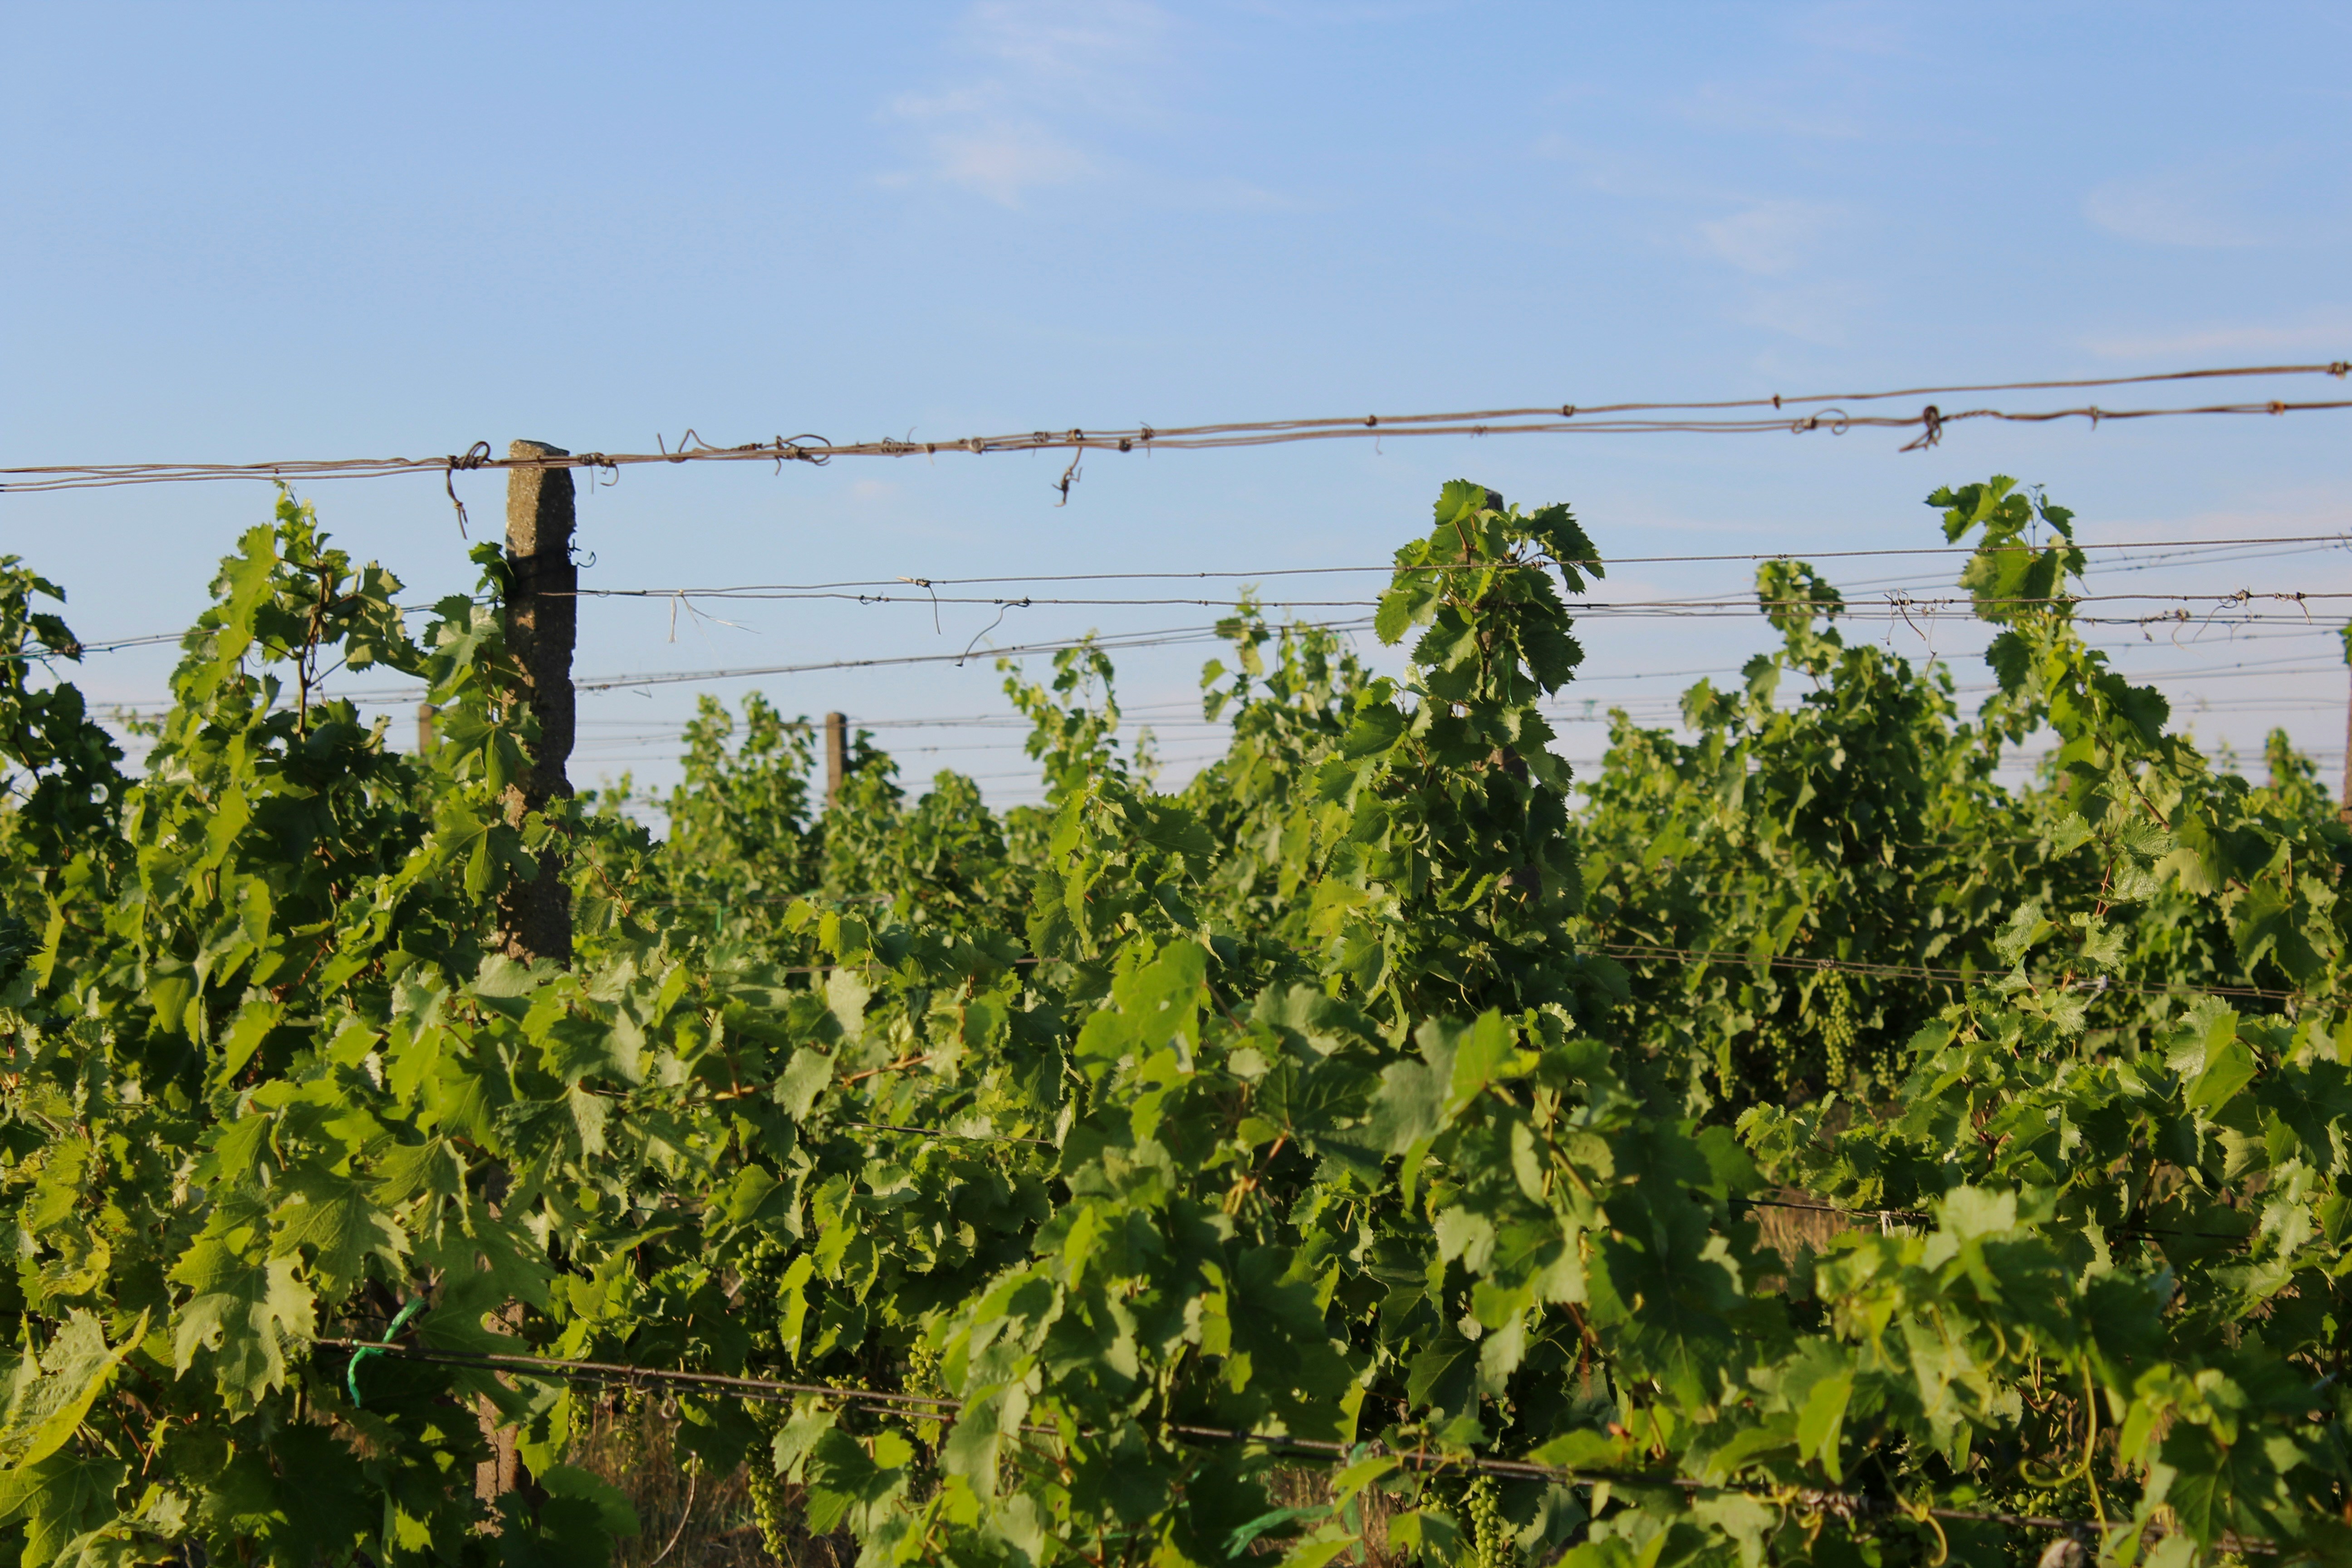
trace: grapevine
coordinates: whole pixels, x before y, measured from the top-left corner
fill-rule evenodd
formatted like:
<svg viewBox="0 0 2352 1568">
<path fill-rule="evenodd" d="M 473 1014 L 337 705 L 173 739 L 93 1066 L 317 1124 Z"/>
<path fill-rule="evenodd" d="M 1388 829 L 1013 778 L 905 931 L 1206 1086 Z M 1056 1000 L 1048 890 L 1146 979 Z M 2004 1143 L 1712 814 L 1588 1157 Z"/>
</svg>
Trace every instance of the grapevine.
<svg viewBox="0 0 2352 1568">
<path fill-rule="evenodd" d="M 1507 508 L 1475 483 L 1445 485 L 1375 617 L 1405 672 L 1377 676 L 1335 636 L 1237 605 L 1202 689 L 1230 751 L 1172 794 L 1120 736 L 1114 667 L 1091 645 L 1006 677 L 1046 799 L 1000 814 L 953 773 L 916 793 L 866 736 L 831 810 L 810 792 L 808 727 L 762 700 L 698 714 L 664 839 L 635 823 L 625 787 L 509 818 L 504 795 L 538 742 L 505 639 L 499 560 L 412 636 L 393 574 L 351 561 L 290 495 L 226 557 L 137 773 L 74 689 L 58 586 L 0 561 L 0 751 L 14 776 L 0 823 L 0 1190 L 16 1223 L 7 1414 L 0 1419 L 0 1543 L 20 1563 L 603 1563 L 641 1528 L 626 1491 L 580 1464 L 597 1394 L 491 1352 L 767 1380 L 775 1399 L 677 1383 L 667 1448 L 699 1485 L 745 1472 L 761 1540 L 854 1539 L 864 1564 L 1562 1563 L 2030 1563 L 2071 1542 L 2110 1562 L 2351 1561 L 2352 1012 L 2344 995 L 2352 838 L 2309 764 L 2278 742 L 2259 784 L 2210 763 L 2080 635 L 2063 591 L 2087 570 L 2067 510 L 2000 478 L 1931 500 L 1991 641 L 1992 697 L 1964 716 L 1952 676 L 1843 639 L 1836 591 L 1801 562 L 1759 572 L 1760 652 L 1735 685 L 1685 694 L 1686 737 L 1616 720 L 1602 766 L 1572 778 L 1548 720 L 1583 660 L 1573 616 L 1603 556 L 1568 507 Z M 505 958 L 493 931 L 498 894 L 562 846 L 579 940 L 571 968 Z M 336 663 L 420 681 L 440 710 L 438 747 L 409 756 L 317 682 Z M 1784 1188 L 1835 1224 L 1783 1257 L 1755 1217 Z M 514 1434 L 528 1484 L 479 1497 L 486 1423 Z M 2058 760 L 2029 786 L 2000 784 L 2002 762 L 2042 735 Z M 635 1393 L 619 1408 L 625 1469 L 656 1461 Z"/>
</svg>

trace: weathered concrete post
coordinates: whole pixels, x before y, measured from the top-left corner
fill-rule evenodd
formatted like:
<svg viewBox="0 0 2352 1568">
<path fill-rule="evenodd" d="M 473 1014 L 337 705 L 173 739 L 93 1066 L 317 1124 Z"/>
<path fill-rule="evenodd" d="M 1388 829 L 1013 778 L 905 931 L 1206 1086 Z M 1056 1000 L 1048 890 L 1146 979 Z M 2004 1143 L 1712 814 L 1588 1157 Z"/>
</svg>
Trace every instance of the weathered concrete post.
<svg viewBox="0 0 2352 1568">
<path fill-rule="evenodd" d="M 571 675 L 577 625 L 577 571 L 572 554 L 575 513 L 573 478 L 567 468 L 517 468 L 509 470 L 507 561 L 512 578 L 507 628 L 509 647 L 521 667 L 522 694 L 539 722 L 540 738 L 524 777 L 509 785 L 505 798 L 508 822 L 519 826 L 526 815 L 573 792 L 565 772 L 575 734 L 575 700 Z M 527 882 L 516 878 L 500 893 L 498 934 L 504 952 L 520 963 L 549 958 L 568 967 L 572 951 L 570 900 L 559 847 L 541 851 L 539 877 Z M 511 458 L 569 456 L 562 447 L 519 439 L 509 447 Z"/>
<path fill-rule="evenodd" d="M 509 649 L 520 665 L 519 694 L 536 718 L 540 738 L 529 753 L 527 772 L 505 791 L 505 816 L 510 826 L 572 793 L 566 770 L 575 734 L 575 696 L 571 677 L 577 626 L 577 571 L 571 553 L 576 513 L 574 486 L 568 468 L 516 468 L 509 470 L 506 556 L 510 577 L 506 631 Z M 499 895 L 497 941 L 507 956 L 524 963 L 547 959 L 568 967 L 572 956 L 571 906 L 561 846 L 541 850 L 535 879 L 511 879 Z M 477 1467 L 476 1495 L 488 1505 L 519 1489 L 533 1501 L 535 1489 L 518 1453 L 515 1430 L 499 1423 L 495 1407 L 485 1398 L 477 1415 L 491 1454 Z M 534 441 L 512 441 L 509 458 L 568 457 L 563 449 Z M 494 1211 L 507 1194 L 504 1171 L 487 1172 L 484 1196 Z M 520 1308 L 511 1306 L 500 1314 L 510 1329 L 520 1326 Z M 420 744 L 429 744 L 430 718 L 420 714 Z"/>
<path fill-rule="evenodd" d="M 2343 784 L 2339 798 L 2339 817 L 2347 823 L 2352 824 L 2352 701 L 2347 701 L 2346 739 L 2347 748 Z M 2352 628 L 2345 631 L 2346 660 L 2348 668 L 2352 668 Z"/>
</svg>

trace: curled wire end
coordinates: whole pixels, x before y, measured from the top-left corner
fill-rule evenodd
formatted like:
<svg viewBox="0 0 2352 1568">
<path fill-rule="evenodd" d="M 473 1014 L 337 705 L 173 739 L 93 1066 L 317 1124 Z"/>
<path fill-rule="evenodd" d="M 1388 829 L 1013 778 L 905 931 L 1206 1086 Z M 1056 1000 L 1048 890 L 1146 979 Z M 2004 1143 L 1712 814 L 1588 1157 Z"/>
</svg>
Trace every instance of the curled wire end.
<svg viewBox="0 0 2352 1568">
<path fill-rule="evenodd" d="M 1019 601 L 1000 601 L 999 614 L 989 626 L 974 636 L 956 662 L 956 668 L 961 668 L 979 644 L 1003 622 L 1012 607 L 1030 608 L 1030 600 L 1025 597 Z"/>
<path fill-rule="evenodd" d="M 492 447 L 487 440 L 478 440 L 462 454 L 452 455 L 445 458 L 445 489 L 457 513 L 462 539 L 469 539 L 468 516 L 466 507 L 454 490 L 454 475 L 455 471 L 480 469 L 490 462 L 493 456 Z"/>
<path fill-rule="evenodd" d="M 488 440 L 475 442 L 464 454 L 448 456 L 445 460 L 445 490 L 454 508 L 460 528 L 461 539 L 469 539 L 468 516 L 466 507 L 454 490 L 454 473 L 461 469 L 471 470 L 484 467 L 491 459 L 492 450 Z"/>
</svg>

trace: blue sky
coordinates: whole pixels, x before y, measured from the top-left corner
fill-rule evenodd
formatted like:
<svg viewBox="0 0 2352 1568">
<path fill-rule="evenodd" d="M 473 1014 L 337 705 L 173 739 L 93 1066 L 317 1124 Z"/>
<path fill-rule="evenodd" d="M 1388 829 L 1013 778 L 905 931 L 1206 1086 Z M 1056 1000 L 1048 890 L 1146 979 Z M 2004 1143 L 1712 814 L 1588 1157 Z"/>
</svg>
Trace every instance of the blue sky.
<svg viewBox="0 0 2352 1568">
<path fill-rule="evenodd" d="M 1655 397 L 1730 396 L 2352 356 L 2351 11 L 2342 6 L 1056 4 L 1002 4 L 737 7 L 7 5 L 0 73 L 0 463 L 436 454 L 523 435 L 605 451 L 815 432 L 839 439 Z M 1060 509 L 1050 457 L 843 461 L 823 469 L 639 468 L 582 502 L 592 587 L 1003 574 L 1372 565 L 1422 523 L 1443 479 L 1475 476 L 1518 500 L 1571 502 L 1606 555 L 1864 548 L 1928 540 L 1927 490 L 2000 470 L 2050 487 L 2095 539 L 2239 538 L 2352 531 L 2350 415 L 2136 426 L 1964 427 L 1925 454 L 1884 435 L 1404 440 L 1094 459 Z M 199 608 L 212 563 L 268 502 L 261 486 L 215 485 L 0 498 L 0 543 L 67 584 L 85 638 L 171 629 Z M 582 673 L 741 666 L 959 649 L 994 609 L 736 603 L 676 617 L 664 604 L 597 600 L 584 611 Z M 668 731 L 698 693 L 761 686 L 785 709 L 883 721 L 1001 713 L 998 677 L 981 661 L 593 697 L 574 778 L 670 776 Z M 2273 722 L 2340 761 L 2345 681 L 2322 637 L 2114 637 L 2126 668 L 2164 679 L 2207 737 L 2250 746 Z M 467 576 L 438 478 L 310 486 L 330 528 L 430 595 Z M 1761 645 L 1761 624 L 1591 621 L 1586 698 L 1645 702 Z M 2343 549 L 2140 571 L 2135 588 L 2352 590 Z M 1171 647 L 1122 658 L 1122 696 L 1158 715 L 1177 768 L 1213 742 L 1180 722 L 1201 650 Z M 1024 799 L 1012 731 L 887 730 L 912 775 L 952 763 Z M 1006 616 L 996 639 L 1205 624 L 1201 608 L 1036 606 Z M 1626 567 L 1608 581 L 1613 598 L 1737 591 L 1746 567 Z M 93 657 L 84 684 L 107 701 L 158 697 L 167 654 Z M 1933 637 L 1872 625 L 1903 652 L 1968 657 L 1972 636 L 1949 622 Z M 1834 571 L 1841 581 L 1932 584 L 1944 563 Z M 478 475 L 460 493 L 494 527 L 499 480 Z M 1578 724 L 1560 749 L 1595 756 L 1598 731 Z"/>
</svg>

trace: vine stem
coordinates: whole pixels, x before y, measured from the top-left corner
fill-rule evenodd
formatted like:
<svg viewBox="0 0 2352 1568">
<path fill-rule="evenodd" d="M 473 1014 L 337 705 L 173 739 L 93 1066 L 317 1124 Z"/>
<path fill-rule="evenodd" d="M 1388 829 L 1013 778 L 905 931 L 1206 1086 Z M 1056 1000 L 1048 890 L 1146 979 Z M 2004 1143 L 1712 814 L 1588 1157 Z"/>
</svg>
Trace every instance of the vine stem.
<svg viewBox="0 0 2352 1568">
<path fill-rule="evenodd" d="M 844 1088 L 885 1072 L 898 1070 L 928 1060 L 928 1053 L 907 1057 L 895 1062 L 859 1072 L 841 1080 Z"/>
</svg>

